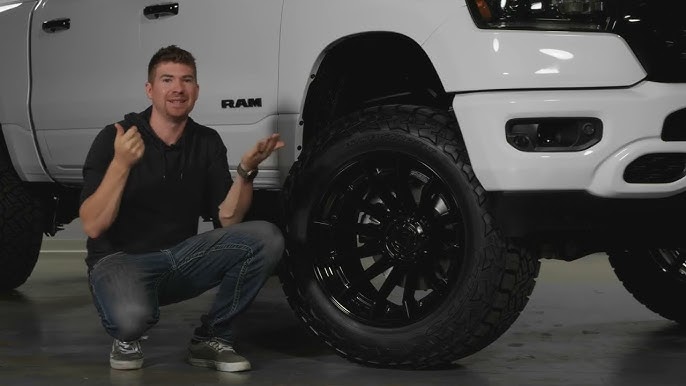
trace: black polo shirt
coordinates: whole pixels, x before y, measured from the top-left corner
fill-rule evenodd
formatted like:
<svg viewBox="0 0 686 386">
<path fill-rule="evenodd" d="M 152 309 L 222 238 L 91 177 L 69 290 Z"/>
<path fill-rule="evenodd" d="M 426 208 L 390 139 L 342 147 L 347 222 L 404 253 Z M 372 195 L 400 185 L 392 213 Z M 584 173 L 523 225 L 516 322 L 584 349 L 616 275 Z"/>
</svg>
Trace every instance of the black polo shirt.
<svg viewBox="0 0 686 386">
<path fill-rule="evenodd" d="M 86 261 L 90 267 L 100 258 L 119 251 L 130 253 L 143 253 L 169 248 L 196 234 L 199 217 L 210 217 L 218 227 L 218 206 L 224 199 L 232 183 L 227 160 L 227 150 L 216 130 L 198 124 L 189 118 L 179 142 L 170 146 L 165 144 L 148 125 L 152 107 L 140 113 L 129 113 L 120 124 L 126 129 L 133 125 L 138 127 L 145 144 L 144 155 L 131 170 L 124 190 L 117 218 L 108 230 L 96 239 L 89 238 L 87 243 L 88 255 Z M 81 195 L 81 203 L 94 193 L 100 184 L 113 157 L 116 132 L 114 125 L 108 125 L 97 135 L 88 153 L 83 170 L 84 185 Z"/>
</svg>

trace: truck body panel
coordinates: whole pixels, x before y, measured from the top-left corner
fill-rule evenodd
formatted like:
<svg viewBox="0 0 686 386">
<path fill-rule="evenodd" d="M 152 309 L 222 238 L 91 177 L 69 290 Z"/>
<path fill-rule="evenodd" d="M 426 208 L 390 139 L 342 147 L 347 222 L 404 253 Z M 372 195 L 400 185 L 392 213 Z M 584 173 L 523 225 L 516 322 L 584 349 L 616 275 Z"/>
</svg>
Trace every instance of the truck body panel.
<svg viewBox="0 0 686 386">
<path fill-rule="evenodd" d="M 10 158 L 19 177 L 24 181 L 37 182 L 51 181 L 42 164 L 31 127 L 31 122 L 27 104 L 30 96 L 29 55 L 28 49 L 29 45 L 28 30 L 31 20 L 31 13 L 35 2 L 26 2 L 0 1 L 0 36 L 13 38 L 6 38 L 0 39 L 0 52 L 3 52 L 2 69 L 0 76 L 0 126 L 6 141 Z"/>
<path fill-rule="evenodd" d="M 139 111 L 149 104 L 145 95 L 146 70 L 151 54 L 161 47 L 171 44 L 191 48 L 196 59 L 201 93 L 193 113 L 194 120 L 218 130 L 229 148 L 243 149 L 247 142 L 253 143 L 265 135 L 276 131 L 278 47 L 281 9 L 281 0 L 253 2 L 248 0 L 232 1 L 209 0 L 200 2 L 178 1 L 178 15 L 150 19 L 144 16 L 144 8 L 155 2 L 78 0 L 46 0 L 35 12 L 31 30 L 33 74 L 32 116 L 42 153 L 52 177 L 61 182 L 80 182 L 83 159 L 94 137 L 106 125 L 121 120 L 126 112 Z M 42 22 L 69 17 L 72 26 L 67 30 L 46 33 L 42 28 Z M 222 100 L 259 100 L 259 104 L 238 103 L 232 108 Z M 235 167 L 243 150 L 229 151 L 231 165 Z M 108 14 L 105 18 L 93 17 L 99 14 Z"/>
</svg>

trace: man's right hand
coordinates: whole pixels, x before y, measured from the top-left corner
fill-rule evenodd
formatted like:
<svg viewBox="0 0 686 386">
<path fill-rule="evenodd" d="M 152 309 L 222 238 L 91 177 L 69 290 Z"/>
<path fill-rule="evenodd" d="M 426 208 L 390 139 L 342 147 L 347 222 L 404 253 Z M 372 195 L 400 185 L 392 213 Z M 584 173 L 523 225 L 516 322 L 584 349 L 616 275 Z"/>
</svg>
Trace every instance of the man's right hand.
<svg viewBox="0 0 686 386">
<path fill-rule="evenodd" d="M 144 154 L 145 146 L 142 138 L 136 126 L 131 126 L 126 132 L 124 129 L 119 123 L 115 123 L 116 133 L 114 144 L 114 160 L 129 168 L 136 164 Z"/>
</svg>

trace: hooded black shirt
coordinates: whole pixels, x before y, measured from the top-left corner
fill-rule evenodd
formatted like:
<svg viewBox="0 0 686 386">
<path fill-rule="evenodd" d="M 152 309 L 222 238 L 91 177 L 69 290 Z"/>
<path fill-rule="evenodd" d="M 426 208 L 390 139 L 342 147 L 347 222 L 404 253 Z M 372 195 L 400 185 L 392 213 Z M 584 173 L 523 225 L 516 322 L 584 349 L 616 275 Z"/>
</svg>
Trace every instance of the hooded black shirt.
<svg viewBox="0 0 686 386">
<path fill-rule="evenodd" d="M 89 238 L 87 242 L 88 255 L 85 262 L 90 266 L 103 257 L 116 252 L 137 253 L 151 252 L 169 248 L 196 234 L 200 215 L 212 219 L 218 227 L 218 206 L 224 199 L 232 183 L 227 160 L 227 150 L 216 130 L 198 124 L 189 118 L 179 141 L 171 146 L 164 143 L 151 128 L 149 124 L 152 106 L 139 114 L 130 112 L 120 124 L 127 130 L 133 125 L 137 126 L 145 145 L 144 155 L 132 168 L 128 177 L 117 217 L 109 229 L 97 239 Z M 81 195 L 81 204 L 94 193 L 100 184 L 114 155 L 114 142 L 116 131 L 115 125 L 108 125 L 96 136 L 87 156 L 83 170 L 84 185 Z"/>
</svg>

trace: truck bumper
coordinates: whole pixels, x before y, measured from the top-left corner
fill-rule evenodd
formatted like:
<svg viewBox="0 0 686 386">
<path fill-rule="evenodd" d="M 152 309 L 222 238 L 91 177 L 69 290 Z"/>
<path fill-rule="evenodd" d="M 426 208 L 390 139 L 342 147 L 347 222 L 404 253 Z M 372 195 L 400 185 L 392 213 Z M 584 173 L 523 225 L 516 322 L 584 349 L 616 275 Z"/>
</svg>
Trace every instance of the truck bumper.
<svg viewBox="0 0 686 386">
<path fill-rule="evenodd" d="M 625 180 L 625 170 L 641 156 L 666 153 L 686 155 L 686 142 L 681 134 L 677 140 L 665 141 L 662 136 L 666 118 L 676 111 L 686 108 L 686 84 L 670 84 L 650 82 L 642 82 L 632 87 L 612 89 L 495 91 L 458 94 L 453 98 L 453 108 L 465 141 L 474 172 L 487 191 L 582 191 L 594 196 L 608 198 L 657 198 L 673 196 L 686 191 L 686 176 L 664 183 L 630 183 Z M 557 117 L 587 117 L 600 119 L 603 129 L 601 141 L 591 147 L 581 151 L 525 152 L 517 149 L 506 140 L 506 125 L 509 120 L 521 118 L 552 118 Z M 686 122 L 681 133 L 686 133 Z"/>
</svg>

